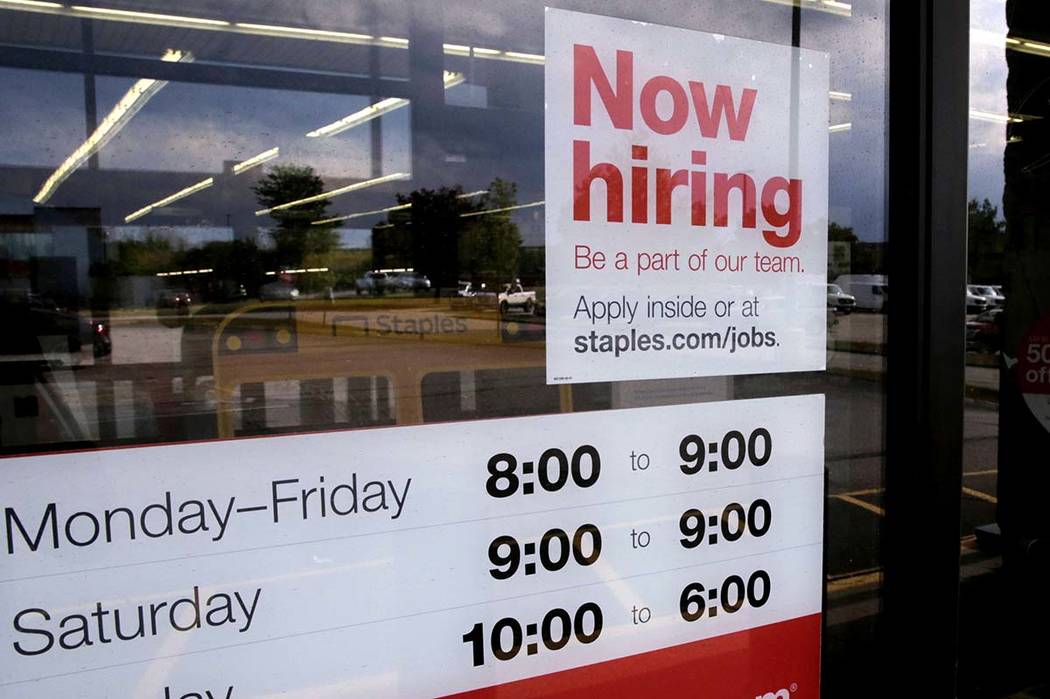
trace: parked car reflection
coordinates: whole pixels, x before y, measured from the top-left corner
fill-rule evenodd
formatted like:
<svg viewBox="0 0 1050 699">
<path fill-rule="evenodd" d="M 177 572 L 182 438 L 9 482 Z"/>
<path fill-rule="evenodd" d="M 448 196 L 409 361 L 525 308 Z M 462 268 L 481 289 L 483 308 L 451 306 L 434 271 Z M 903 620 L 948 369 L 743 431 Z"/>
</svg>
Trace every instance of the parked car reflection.
<svg viewBox="0 0 1050 699">
<path fill-rule="evenodd" d="M 298 298 L 300 294 L 299 289 L 289 282 L 279 280 L 265 284 L 260 287 L 259 294 L 261 300 L 294 300 Z"/>
<path fill-rule="evenodd" d="M 1005 305 L 1005 298 L 1000 289 L 990 285 L 982 285 L 972 284 L 967 287 L 970 294 L 984 298 L 989 308 L 999 307 Z"/>
<path fill-rule="evenodd" d="M 836 284 L 827 284 L 827 307 L 832 310 L 838 313 L 849 314 L 853 311 L 856 305 L 856 301 L 855 297 L 844 292 L 841 287 Z"/>
<path fill-rule="evenodd" d="M 985 311 L 966 323 L 967 343 L 967 350 L 974 352 L 983 353 L 996 352 L 1001 349 L 1001 322 L 1003 310 L 1000 306 Z"/>
</svg>

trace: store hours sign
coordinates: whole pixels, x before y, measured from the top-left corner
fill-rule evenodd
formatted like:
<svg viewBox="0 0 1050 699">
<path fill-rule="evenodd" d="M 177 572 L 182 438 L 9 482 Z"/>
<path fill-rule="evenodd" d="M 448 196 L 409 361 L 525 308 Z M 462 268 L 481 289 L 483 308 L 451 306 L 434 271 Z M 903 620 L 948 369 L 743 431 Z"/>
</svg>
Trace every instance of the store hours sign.
<svg viewBox="0 0 1050 699">
<path fill-rule="evenodd" d="M 0 695 L 27 699 L 337 697 L 371 699 L 638 696 L 747 698 L 794 685 L 793 699 L 819 696 L 823 509 L 823 396 L 789 397 L 9 458 L 0 470 Z"/>
<path fill-rule="evenodd" d="M 825 368 L 828 132 L 828 57 L 825 53 L 549 8 L 546 17 L 546 269 L 548 382 L 555 383 L 816 370 Z"/>
</svg>

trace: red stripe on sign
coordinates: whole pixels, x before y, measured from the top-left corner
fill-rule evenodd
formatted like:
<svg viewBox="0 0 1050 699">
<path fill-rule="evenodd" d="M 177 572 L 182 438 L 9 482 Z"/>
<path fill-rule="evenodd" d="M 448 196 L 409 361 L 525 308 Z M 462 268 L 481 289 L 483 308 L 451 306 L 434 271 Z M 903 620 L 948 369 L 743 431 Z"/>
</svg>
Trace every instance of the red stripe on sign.
<svg viewBox="0 0 1050 699">
<path fill-rule="evenodd" d="M 640 697 L 726 699 L 818 699 L 819 691 L 821 614 L 816 614 L 753 629 L 582 667 L 449 696 L 444 699 L 592 699 L 636 699 Z"/>
</svg>

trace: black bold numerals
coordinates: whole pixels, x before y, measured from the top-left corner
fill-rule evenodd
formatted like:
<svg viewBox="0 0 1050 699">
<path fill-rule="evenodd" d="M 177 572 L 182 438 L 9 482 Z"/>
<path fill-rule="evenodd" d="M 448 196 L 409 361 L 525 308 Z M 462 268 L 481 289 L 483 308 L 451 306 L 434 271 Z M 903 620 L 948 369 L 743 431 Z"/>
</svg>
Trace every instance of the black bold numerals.
<svg viewBox="0 0 1050 699">
<path fill-rule="evenodd" d="M 551 650 L 559 650 L 568 644 L 572 636 L 573 630 L 573 622 L 567 610 L 557 608 L 546 614 L 541 625 L 541 636 L 544 646 Z"/>
<path fill-rule="evenodd" d="M 684 462 L 680 467 L 683 472 L 688 475 L 693 475 L 702 471 L 705 461 L 705 444 L 702 438 L 696 435 L 689 435 L 681 440 L 679 448 L 680 457 Z"/>
<path fill-rule="evenodd" d="M 549 492 L 556 492 L 565 486 L 569 476 L 569 465 L 567 457 L 561 449 L 551 448 L 543 452 L 538 462 L 538 479 L 543 489 Z"/>
<path fill-rule="evenodd" d="M 771 507 L 766 499 L 757 499 L 751 505 L 748 510 L 747 517 L 747 525 L 749 530 L 753 536 L 760 537 L 769 531 L 772 521 Z"/>
<path fill-rule="evenodd" d="M 598 560 L 602 547 L 602 537 L 599 529 L 594 524 L 585 524 L 577 529 L 573 539 L 573 558 L 580 566 L 589 566 Z"/>
<path fill-rule="evenodd" d="M 524 559 L 528 559 L 533 553 L 538 553 L 539 562 L 543 569 L 549 571 L 558 571 L 565 567 L 571 559 L 581 566 L 590 566 L 598 560 L 602 549 L 602 538 L 600 530 L 594 524 L 584 524 L 579 527 L 571 537 L 564 529 L 553 528 L 544 533 L 538 545 L 530 543 L 522 544 L 513 536 L 505 535 L 498 537 L 491 542 L 488 549 L 489 560 L 494 567 L 489 569 L 493 579 L 504 580 L 513 577 L 521 567 Z M 530 575 L 536 572 L 536 563 L 525 563 L 525 575 Z"/>
<path fill-rule="evenodd" d="M 527 655 L 535 655 L 539 650 L 541 642 L 544 649 L 551 651 L 562 650 L 574 637 L 580 644 L 591 644 L 599 638 L 603 627 L 603 615 L 599 604 L 588 602 L 580 606 L 574 614 L 562 608 L 553 609 L 546 613 L 539 625 L 531 623 L 523 625 L 519 620 L 507 616 L 495 622 L 487 635 L 483 622 L 476 623 L 461 639 L 471 647 L 473 666 L 482 666 L 486 661 L 486 640 L 493 657 L 500 661 L 510 661 L 524 649 Z M 539 643 L 530 641 L 539 632 Z"/>
<path fill-rule="evenodd" d="M 589 602 L 584 604 L 578 609 L 574 618 L 574 635 L 581 644 L 589 644 L 597 640 L 602 631 L 603 623 L 602 611 L 599 605 L 593 602 Z"/>
<path fill-rule="evenodd" d="M 714 617 L 720 610 L 728 614 L 736 613 L 746 605 L 752 608 L 759 608 L 765 605 L 770 596 L 772 588 L 770 576 L 765 570 L 757 570 L 745 581 L 740 575 L 730 575 L 716 588 L 707 588 L 699 582 L 688 583 L 682 591 L 680 598 L 680 614 L 686 622 L 695 622 L 705 616 Z"/>
<path fill-rule="evenodd" d="M 705 443 L 702 437 L 694 434 L 688 435 L 680 441 L 679 454 L 682 461 L 679 468 L 687 475 L 695 475 L 704 470 L 706 464 L 709 471 L 716 471 L 720 465 L 729 470 L 734 470 L 747 463 L 757 467 L 765 466 L 772 456 L 772 441 L 770 433 L 767 428 L 757 428 L 746 437 L 741 431 L 733 430 L 726 433 L 719 442 Z"/>
<path fill-rule="evenodd" d="M 704 596 L 704 586 L 698 582 L 694 582 L 687 585 L 683 590 L 680 597 L 680 612 L 683 619 L 689 622 L 695 622 L 703 616 L 706 606 L 706 600 Z"/>
<path fill-rule="evenodd" d="M 742 433 L 733 429 L 725 435 L 721 443 L 721 452 L 720 450 L 722 464 L 729 470 L 734 470 L 743 464 L 747 455 L 745 445 L 745 439 Z"/>
<path fill-rule="evenodd" d="M 512 496 L 519 488 L 519 479 L 516 473 L 517 461 L 511 454 L 501 453 L 491 457 L 488 463 L 488 470 L 490 475 L 486 484 L 486 490 L 492 497 L 501 498 Z"/>
<path fill-rule="evenodd" d="M 498 660 L 505 661 L 509 660 L 516 656 L 522 645 L 524 635 L 521 624 L 513 618 L 502 618 L 493 625 L 491 636 L 491 651 Z"/>
<path fill-rule="evenodd" d="M 490 570 L 492 577 L 498 580 L 510 579 L 517 571 L 521 562 L 521 548 L 515 538 L 506 534 L 496 538 L 490 544 L 488 550 L 488 557 L 493 566 Z"/>
<path fill-rule="evenodd" d="M 595 484 L 599 478 L 601 469 L 600 456 L 597 450 L 592 445 L 584 445 L 575 450 L 572 459 L 571 466 L 572 478 L 578 487 L 586 488 Z"/>
<path fill-rule="evenodd" d="M 771 436 L 768 430 L 764 428 L 758 428 L 751 433 L 748 442 L 748 456 L 752 464 L 758 467 L 764 466 L 770 459 L 772 455 L 772 443 Z"/>
<path fill-rule="evenodd" d="M 739 503 L 731 503 L 723 508 L 720 514 L 707 518 L 701 510 L 692 508 L 682 513 L 679 523 L 679 528 L 682 535 L 680 542 L 683 547 L 689 549 L 695 548 L 704 543 L 708 525 L 718 523 L 718 531 L 710 534 L 707 539 L 713 545 L 720 539 L 731 542 L 739 540 L 746 532 L 757 538 L 766 534 L 770 529 L 772 522 L 771 506 L 766 499 L 757 499 L 746 509 Z"/>
<path fill-rule="evenodd" d="M 541 540 L 539 548 L 539 557 L 544 569 L 551 571 L 561 570 L 568 562 L 570 555 L 570 548 L 569 537 L 563 529 L 554 528 L 546 532 Z"/>
<path fill-rule="evenodd" d="M 489 476 L 486 483 L 486 491 L 494 498 L 507 498 L 521 492 L 526 495 L 535 491 L 532 476 L 534 465 L 536 479 L 543 490 L 549 492 L 558 492 L 570 482 L 581 488 L 591 487 L 597 482 L 601 471 L 601 458 L 596 448 L 590 445 L 582 445 L 573 452 L 571 458 L 561 449 L 551 448 L 544 451 L 536 462 L 524 462 L 519 475 L 518 459 L 509 453 L 500 453 L 491 457 L 488 462 Z"/>
</svg>

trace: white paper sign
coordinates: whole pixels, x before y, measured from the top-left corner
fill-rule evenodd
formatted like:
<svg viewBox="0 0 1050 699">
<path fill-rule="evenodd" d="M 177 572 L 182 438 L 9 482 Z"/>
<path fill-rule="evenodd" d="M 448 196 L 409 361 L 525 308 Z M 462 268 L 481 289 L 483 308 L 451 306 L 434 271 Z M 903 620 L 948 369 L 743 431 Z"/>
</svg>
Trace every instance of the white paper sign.
<svg viewBox="0 0 1050 699">
<path fill-rule="evenodd" d="M 548 9 L 546 14 L 545 117 L 547 320 L 547 379 L 556 383 L 821 370 L 825 367 L 829 56 L 820 52 L 605 17 Z"/>
<path fill-rule="evenodd" d="M 0 472 L 0 695 L 27 699 L 137 697 L 149 699 L 299 697 L 415 698 L 451 695 L 577 669 L 611 661 L 649 663 L 638 655 L 688 645 L 698 657 L 734 658 L 719 669 L 694 663 L 719 689 L 703 696 L 755 696 L 768 687 L 802 683 L 806 697 L 818 697 L 822 541 L 824 397 L 791 397 L 127 449 L 6 459 Z M 605 664 L 611 678 L 634 673 Z M 694 685 L 664 696 L 696 696 Z"/>
</svg>

